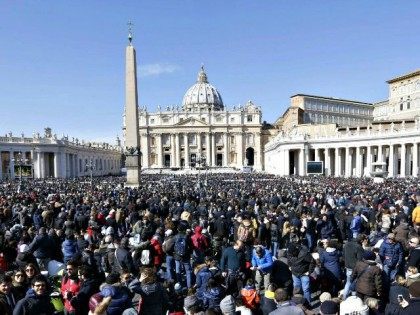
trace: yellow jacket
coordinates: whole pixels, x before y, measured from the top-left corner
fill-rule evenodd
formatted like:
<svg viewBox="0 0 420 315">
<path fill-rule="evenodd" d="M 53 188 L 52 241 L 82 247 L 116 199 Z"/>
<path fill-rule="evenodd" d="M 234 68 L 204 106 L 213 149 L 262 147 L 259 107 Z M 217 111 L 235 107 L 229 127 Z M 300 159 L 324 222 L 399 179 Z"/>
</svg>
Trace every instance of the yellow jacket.
<svg viewBox="0 0 420 315">
<path fill-rule="evenodd" d="M 413 210 L 412 215 L 412 222 L 416 224 L 420 224 L 420 206 L 418 206 Z"/>
</svg>

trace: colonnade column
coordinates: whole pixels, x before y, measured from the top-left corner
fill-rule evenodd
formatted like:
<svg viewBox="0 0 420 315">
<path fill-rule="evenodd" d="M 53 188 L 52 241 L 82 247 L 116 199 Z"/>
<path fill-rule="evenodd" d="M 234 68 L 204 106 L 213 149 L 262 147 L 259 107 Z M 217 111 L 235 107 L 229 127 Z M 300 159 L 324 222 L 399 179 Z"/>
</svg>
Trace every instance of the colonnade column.
<svg viewBox="0 0 420 315">
<path fill-rule="evenodd" d="M 228 166 L 228 137 L 227 133 L 224 133 L 223 137 L 224 145 L 223 163 L 223 166 L 226 167 Z"/>
<path fill-rule="evenodd" d="M 143 147 L 142 154 L 142 168 L 149 168 L 150 164 L 149 162 L 150 160 L 150 136 L 147 132 L 145 133 L 144 134 L 144 138 L 145 146 Z"/>
<path fill-rule="evenodd" d="M 394 146 L 391 142 L 389 149 L 389 154 L 388 171 L 388 177 L 394 177 L 395 175 L 395 157 Z"/>
<path fill-rule="evenodd" d="M 412 176 L 417 177 L 418 175 L 418 143 L 414 143 L 413 146 L 413 167 Z M 0 167 L 1 169 L 1 165 Z"/>
<path fill-rule="evenodd" d="M 300 176 L 304 176 L 306 174 L 305 169 L 305 154 L 306 156 L 305 148 L 301 148 L 299 151 L 299 174 Z"/>
<path fill-rule="evenodd" d="M 0 148 L 0 182 L 3 178 L 3 165 L 2 156 L 2 152 Z"/>
<path fill-rule="evenodd" d="M 382 162 L 383 160 L 383 149 L 382 145 L 378 145 L 377 158 L 377 162 Z"/>
<path fill-rule="evenodd" d="M 403 144 L 401 144 L 401 166 L 400 177 L 405 177 L 406 175 L 406 146 L 403 142 Z"/>
<path fill-rule="evenodd" d="M 54 174 L 55 178 L 59 178 L 61 174 L 60 175 L 60 170 L 58 169 L 60 169 L 59 165 L 60 161 L 60 155 L 59 157 L 60 153 L 59 152 L 55 152 L 54 155 Z"/>
<path fill-rule="evenodd" d="M 345 177 L 351 177 L 351 155 L 350 151 L 351 152 L 349 147 L 346 147 L 345 150 Z"/>
<path fill-rule="evenodd" d="M 210 164 L 211 166 L 215 166 L 215 154 L 216 150 L 215 141 L 215 134 L 212 132 L 210 136 L 210 143 L 211 141 L 210 150 Z"/>
<path fill-rule="evenodd" d="M 201 137 L 201 133 L 199 133 L 201 132 L 197 133 L 197 154 L 198 154 L 197 158 L 199 157 L 201 159 L 202 150 Z"/>
<path fill-rule="evenodd" d="M 339 148 L 335 148 L 335 172 L 334 176 L 337 177 L 341 175 L 341 160 L 339 152 Z"/>
<path fill-rule="evenodd" d="M 289 150 L 287 149 L 285 149 L 283 153 L 284 162 L 283 165 L 283 175 L 288 176 L 291 174 L 289 172 L 290 168 L 290 159 Z"/>
<path fill-rule="evenodd" d="M 367 176 L 370 176 L 370 172 L 372 171 L 372 150 L 371 146 L 367 146 Z"/>
<path fill-rule="evenodd" d="M 358 145 L 358 147 L 356 147 L 356 174 L 354 174 L 358 177 L 361 177 L 363 172 L 362 167 L 362 160 L 361 149 Z"/>
<path fill-rule="evenodd" d="M 186 133 L 184 135 L 184 162 L 185 168 L 189 168 L 190 166 L 190 158 L 189 147 L 189 143 L 188 139 L 189 135 L 190 134 Z"/>
<path fill-rule="evenodd" d="M 315 149 L 315 161 L 320 161 L 320 149 L 316 148 Z"/>
<path fill-rule="evenodd" d="M 325 159 L 325 163 L 324 167 L 325 171 L 325 175 L 328 176 L 332 175 L 331 168 L 331 161 L 330 152 L 329 148 L 325 148 L 324 155 Z"/>
<path fill-rule="evenodd" d="M 14 179 L 15 178 L 14 167 L 14 151 L 10 151 L 9 156 L 10 156 L 9 161 L 10 177 L 10 179 Z"/>
</svg>

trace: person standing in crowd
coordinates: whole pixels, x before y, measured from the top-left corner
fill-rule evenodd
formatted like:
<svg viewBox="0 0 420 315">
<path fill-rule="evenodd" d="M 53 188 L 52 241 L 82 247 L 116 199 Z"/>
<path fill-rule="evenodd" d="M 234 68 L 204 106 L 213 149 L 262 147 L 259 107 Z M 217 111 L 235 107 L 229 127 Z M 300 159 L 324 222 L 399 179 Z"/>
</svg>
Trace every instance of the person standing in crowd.
<svg viewBox="0 0 420 315">
<path fill-rule="evenodd" d="M 377 298 L 382 296 L 383 292 L 382 274 L 382 270 L 377 266 L 376 261 L 376 256 L 374 252 L 370 251 L 365 251 L 363 255 L 363 260 L 357 262 L 355 267 L 353 270 L 352 281 L 356 281 L 356 290 L 357 296 L 364 300 L 365 297 L 370 297 Z"/>
<path fill-rule="evenodd" d="M 5 315 L 11 315 L 13 314 L 13 310 L 15 306 L 17 301 L 12 291 L 12 278 L 9 276 L 2 274 L 0 274 L 0 314 Z"/>
<path fill-rule="evenodd" d="M 122 238 L 118 246 L 115 250 L 112 258 L 114 258 L 113 271 L 114 273 L 118 273 L 124 270 L 128 271 L 134 274 L 136 274 L 136 270 L 131 253 L 129 246 L 129 239 L 125 237 L 123 238 Z"/>
<path fill-rule="evenodd" d="M 42 269 L 46 270 L 52 255 L 52 250 L 54 249 L 54 245 L 52 240 L 48 234 L 45 227 L 41 227 L 37 235 L 29 246 L 29 251 L 34 253 L 34 255 L 37 260 L 38 264 Z"/>
<path fill-rule="evenodd" d="M 323 275 L 325 280 L 327 280 L 329 291 L 333 296 L 337 296 L 340 286 L 342 278 L 342 273 L 340 265 L 341 253 L 331 241 L 325 240 L 324 245 L 325 250 L 320 253 L 320 262 L 323 269 Z"/>
<path fill-rule="evenodd" d="M 384 271 L 387 277 L 389 283 L 395 280 L 395 277 L 400 269 L 402 265 L 403 261 L 403 249 L 400 243 L 395 241 L 395 236 L 393 233 L 389 233 L 386 240 L 381 244 L 379 251 L 379 256 L 383 265 Z"/>
<path fill-rule="evenodd" d="M 403 308 L 400 313 L 402 315 L 417 315 L 419 314 L 420 306 L 420 282 L 414 282 L 411 286 L 410 284 L 409 291 L 410 299 L 408 303 L 404 303 L 405 301 L 404 299 L 402 303 L 400 304 L 403 304 Z"/>
<path fill-rule="evenodd" d="M 222 256 L 220 262 L 220 267 L 222 271 L 222 275 L 226 280 L 226 285 L 228 293 L 231 294 L 238 293 L 240 289 L 238 286 L 238 282 L 240 275 L 241 271 L 245 269 L 245 255 L 243 251 L 243 241 L 237 240 L 233 246 L 228 247 L 223 251 Z"/>
<path fill-rule="evenodd" d="M 183 279 L 182 275 L 185 273 L 187 285 L 188 289 L 192 287 L 192 268 L 190 263 L 193 246 L 191 240 L 191 238 L 186 235 L 186 231 L 188 227 L 188 223 L 185 221 L 181 221 L 178 226 L 178 233 L 174 239 L 174 248 L 175 270 L 177 278 L 177 282 L 183 283 Z"/>
<path fill-rule="evenodd" d="M 303 291 L 304 296 L 308 303 L 310 303 L 311 299 L 310 280 L 309 275 L 314 271 L 315 267 L 315 262 L 312 256 L 307 247 L 297 242 L 294 242 L 289 245 L 287 257 L 288 264 L 290 268 L 292 273 L 293 285 L 294 288 L 298 288 Z"/>
<path fill-rule="evenodd" d="M 31 289 L 27 292 L 26 296 L 17 303 L 13 311 L 13 315 L 52 315 L 56 312 L 50 300 L 47 288 L 47 279 L 41 275 L 36 275 L 32 280 Z"/>
<path fill-rule="evenodd" d="M 262 246 L 258 246 L 253 250 L 252 259 L 252 265 L 251 270 L 255 271 L 255 279 L 257 290 L 260 291 L 264 289 L 267 289 L 269 284 L 270 284 L 270 280 L 271 272 L 273 264 L 273 258 L 271 252 L 267 249 Z"/>
<path fill-rule="evenodd" d="M 304 311 L 289 300 L 289 297 L 287 293 L 284 289 L 279 288 L 275 292 L 275 300 L 277 304 L 277 308 L 273 311 L 268 314 L 270 315 L 305 315 Z"/>
<path fill-rule="evenodd" d="M 352 274 L 356 264 L 358 261 L 362 260 L 364 251 L 362 245 L 366 238 L 366 236 L 360 233 L 356 238 L 346 243 L 343 248 L 343 255 L 346 273 L 346 281 L 344 289 L 342 294 L 344 299 L 348 298 L 349 293 L 352 288 Z"/>
<path fill-rule="evenodd" d="M 406 265 L 407 267 L 412 266 L 416 267 L 419 271 L 420 269 L 420 238 L 418 237 L 411 237 L 409 241 L 409 254 L 407 258 Z"/>
<path fill-rule="evenodd" d="M 81 266 L 78 271 L 80 279 L 80 287 L 78 292 L 76 292 L 70 300 L 70 304 L 75 310 L 74 315 L 83 315 L 89 313 L 89 301 L 90 297 L 99 291 L 99 285 L 98 281 L 95 277 L 95 271 L 91 267 L 87 266 Z"/>
<path fill-rule="evenodd" d="M 352 234 L 352 238 L 355 239 L 356 239 L 361 231 L 362 227 L 362 219 L 358 210 L 353 210 L 353 217 L 350 226 L 350 230 Z"/>
<path fill-rule="evenodd" d="M 166 268 L 166 280 L 170 281 L 174 281 L 175 279 L 175 271 L 174 250 L 174 240 L 175 240 L 172 229 L 167 229 L 165 232 L 165 237 L 164 241 L 162 245 L 162 249 L 165 254 Z"/>
<path fill-rule="evenodd" d="M 64 311 L 65 315 L 76 315 L 76 311 L 74 307 L 70 301 L 79 293 L 82 283 L 81 279 L 79 279 L 78 274 L 78 268 L 75 262 L 70 260 L 66 265 L 66 273 L 62 279 L 61 286 L 60 290 L 64 301 Z"/>
</svg>

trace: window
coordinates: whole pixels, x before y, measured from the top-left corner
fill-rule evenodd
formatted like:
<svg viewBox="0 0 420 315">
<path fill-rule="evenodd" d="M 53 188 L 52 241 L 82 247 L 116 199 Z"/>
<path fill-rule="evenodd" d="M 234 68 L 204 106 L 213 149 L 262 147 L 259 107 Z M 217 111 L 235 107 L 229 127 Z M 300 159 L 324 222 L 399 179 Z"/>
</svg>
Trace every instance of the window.
<svg viewBox="0 0 420 315">
<path fill-rule="evenodd" d="M 230 120 L 231 123 L 235 122 L 235 118 L 233 117 L 231 117 Z"/>
<path fill-rule="evenodd" d="M 152 123 L 153 125 L 155 121 L 152 117 L 150 120 L 151 125 Z"/>
<path fill-rule="evenodd" d="M 252 122 L 252 115 L 247 115 L 247 122 Z"/>
<path fill-rule="evenodd" d="M 403 103 L 401 103 L 400 106 L 400 111 L 404 110 L 403 109 Z"/>
<path fill-rule="evenodd" d="M 231 136 L 230 138 L 230 142 L 232 145 L 235 144 L 235 136 Z"/>
<path fill-rule="evenodd" d="M 169 119 L 167 118 L 163 118 L 162 122 L 163 120 L 163 123 L 168 123 L 169 121 Z"/>
<path fill-rule="evenodd" d="M 410 109 L 410 102 L 407 102 L 407 109 Z"/>
</svg>

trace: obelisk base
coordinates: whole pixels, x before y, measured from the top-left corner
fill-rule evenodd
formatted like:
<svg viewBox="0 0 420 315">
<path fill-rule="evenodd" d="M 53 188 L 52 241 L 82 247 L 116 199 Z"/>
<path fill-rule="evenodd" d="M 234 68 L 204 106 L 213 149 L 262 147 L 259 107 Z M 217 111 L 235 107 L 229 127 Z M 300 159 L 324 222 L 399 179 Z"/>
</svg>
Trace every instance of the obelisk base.
<svg viewBox="0 0 420 315">
<path fill-rule="evenodd" d="M 139 155 L 127 155 L 126 158 L 127 179 L 126 185 L 124 186 L 131 187 L 139 187 L 140 185 L 140 170 L 141 170 L 140 166 L 140 162 Z"/>
</svg>

